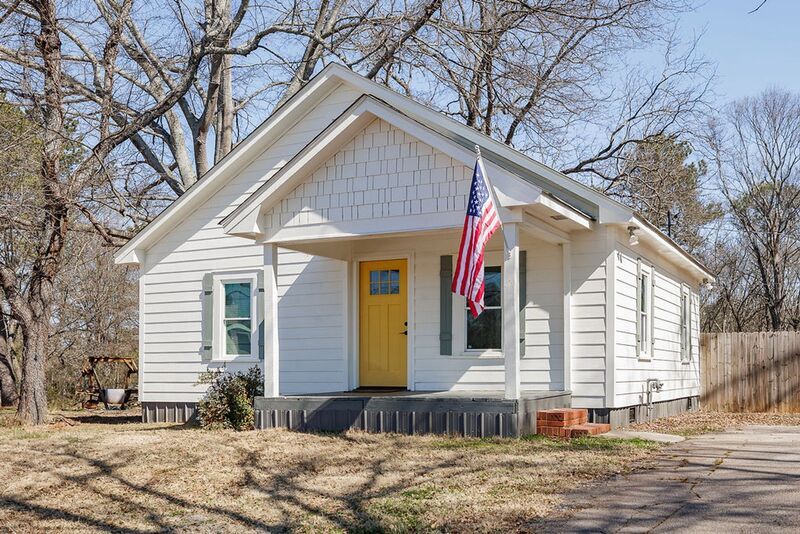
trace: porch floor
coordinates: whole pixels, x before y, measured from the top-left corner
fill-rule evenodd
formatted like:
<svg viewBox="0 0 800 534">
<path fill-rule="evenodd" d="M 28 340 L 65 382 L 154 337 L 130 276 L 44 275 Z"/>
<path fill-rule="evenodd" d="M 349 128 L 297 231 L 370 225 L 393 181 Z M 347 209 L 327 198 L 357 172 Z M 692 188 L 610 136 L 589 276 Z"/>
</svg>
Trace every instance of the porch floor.
<svg viewBox="0 0 800 534">
<path fill-rule="evenodd" d="M 453 434 L 465 436 L 487 437 L 491 436 L 514 437 L 536 433 L 536 411 L 546 409 L 571 407 L 571 393 L 567 391 L 525 391 L 519 399 L 504 399 L 504 391 L 484 391 L 478 390 L 450 391 L 364 390 L 292 395 L 271 398 L 259 397 L 255 399 L 256 425 L 258 429 L 281 428 L 303 431 L 333 431 L 360 430 L 370 432 L 392 432 L 408 434 Z"/>
<path fill-rule="evenodd" d="M 276 398 L 290 399 L 295 398 L 367 398 L 376 397 L 385 398 L 422 399 L 460 399 L 476 401 L 489 400 L 493 401 L 506 400 L 503 391 L 491 390 L 457 390 L 435 391 L 413 391 L 401 389 L 366 388 L 348 391 L 304 394 L 284 395 Z M 541 399 L 571 393 L 567 391 L 523 391 L 520 400 Z"/>
</svg>

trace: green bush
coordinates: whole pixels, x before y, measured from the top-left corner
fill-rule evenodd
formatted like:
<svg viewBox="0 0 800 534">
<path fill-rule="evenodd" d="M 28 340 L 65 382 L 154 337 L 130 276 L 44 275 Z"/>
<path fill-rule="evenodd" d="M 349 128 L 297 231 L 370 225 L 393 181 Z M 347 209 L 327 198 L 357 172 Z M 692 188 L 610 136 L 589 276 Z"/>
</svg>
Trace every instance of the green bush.
<svg viewBox="0 0 800 534">
<path fill-rule="evenodd" d="M 263 394 L 263 374 L 259 367 L 254 366 L 245 373 L 239 372 L 231 374 L 222 369 L 207 371 L 201 375 L 198 382 L 202 384 L 210 384 L 206 394 L 199 404 L 198 408 L 200 425 L 205 428 L 231 428 L 237 430 L 251 430 L 254 426 L 254 398 Z"/>
</svg>

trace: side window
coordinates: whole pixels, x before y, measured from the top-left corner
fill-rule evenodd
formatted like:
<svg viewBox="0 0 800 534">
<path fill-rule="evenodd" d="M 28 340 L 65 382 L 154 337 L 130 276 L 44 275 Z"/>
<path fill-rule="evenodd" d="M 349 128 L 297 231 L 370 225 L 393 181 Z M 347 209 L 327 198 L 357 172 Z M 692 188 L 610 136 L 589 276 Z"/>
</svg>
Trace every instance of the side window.
<svg viewBox="0 0 800 534">
<path fill-rule="evenodd" d="M 501 296 L 502 281 L 501 268 L 497 266 L 485 266 L 484 271 L 484 278 L 485 290 L 484 297 L 485 309 L 477 318 L 473 318 L 469 310 L 465 306 L 466 326 L 466 342 L 465 346 L 467 351 L 502 350 L 502 303 Z"/>
<path fill-rule="evenodd" d="M 259 357 L 258 321 L 257 290 L 259 286 L 258 273 L 214 273 L 207 291 L 208 299 L 213 302 L 208 314 L 204 319 L 204 343 L 210 346 L 206 359 L 229 361 L 235 359 L 247 359 Z"/>
<path fill-rule="evenodd" d="M 680 324 L 681 346 L 681 362 L 690 362 L 692 357 L 691 348 L 692 343 L 691 334 L 691 294 L 688 288 L 683 287 L 681 293 L 681 311 Z"/>
<path fill-rule="evenodd" d="M 223 320 L 224 338 L 224 355 L 228 357 L 245 356 L 252 356 L 252 310 L 253 312 L 252 286 L 251 282 L 240 282 L 223 282 L 224 294 Z"/>
<path fill-rule="evenodd" d="M 652 330 L 652 270 L 649 266 L 643 265 L 640 260 L 638 269 L 637 294 L 637 351 L 640 359 L 650 359 L 651 355 L 652 339 L 651 340 Z"/>
</svg>

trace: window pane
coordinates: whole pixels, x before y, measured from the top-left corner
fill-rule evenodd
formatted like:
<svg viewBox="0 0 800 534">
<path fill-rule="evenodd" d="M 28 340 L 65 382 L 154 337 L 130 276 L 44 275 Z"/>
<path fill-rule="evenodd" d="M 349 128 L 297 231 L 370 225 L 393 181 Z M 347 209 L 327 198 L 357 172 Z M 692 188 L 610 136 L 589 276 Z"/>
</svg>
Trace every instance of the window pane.
<svg viewBox="0 0 800 534">
<path fill-rule="evenodd" d="M 225 293 L 225 318 L 243 318 L 250 317 L 250 301 L 251 297 L 250 290 L 250 283 L 224 283 Z"/>
<path fill-rule="evenodd" d="M 370 271 L 370 295 L 400 294 L 399 270 L 376 270 L 374 271 Z"/>
<path fill-rule="evenodd" d="M 640 311 L 647 312 L 646 306 L 647 298 L 647 291 L 649 290 L 648 285 L 648 276 L 642 273 L 641 278 L 640 303 Z"/>
<path fill-rule="evenodd" d="M 251 322 L 248 318 L 244 320 L 226 320 L 225 324 L 226 334 L 226 354 L 231 355 L 249 355 L 251 351 Z"/>
<path fill-rule="evenodd" d="M 648 318 L 646 314 L 642 314 L 640 324 L 640 333 L 641 347 L 642 351 L 646 351 L 648 340 Z"/>
<path fill-rule="evenodd" d="M 501 270 L 499 266 L 484 267 L 484 282 L 485 286 L 484 301 L 485 306 L 501 306 L 501 291 L 502 283 Z"/>
<path fill-rule="evenodd" d="M 467 349 L 501 349 L 501 332 L 502 328 L 501 321 L 501 309 L 485 309 L 477 318 L 473 318 L 471 313 L 467 312 Z"/>
</svg>

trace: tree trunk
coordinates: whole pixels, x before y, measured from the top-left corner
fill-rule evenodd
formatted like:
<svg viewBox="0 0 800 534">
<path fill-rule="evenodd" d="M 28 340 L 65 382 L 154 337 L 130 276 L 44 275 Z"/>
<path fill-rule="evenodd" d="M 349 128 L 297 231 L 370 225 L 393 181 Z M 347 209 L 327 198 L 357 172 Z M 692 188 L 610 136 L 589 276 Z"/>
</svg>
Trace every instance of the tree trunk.
<svg viewBox="0 0 800 534">
<path fill-rule="evenodd" d="M 17 418 L 26 423 L 36 425 L 46 423 L 48 414 L 47 405 L 45 368 L 46 348 L 49 321 L 47 316 L 33 318 L 31 325 L 25 325 L 23 333 L 23 349 L 25 356 L 22 367 L 22 374 L 21 387 L 17 412 Z"/>
<path fill-rule="evenodd" d="M 11 406 L 16 407 L 18 400 L 18 392 L 17 388 L 18 378 L 17 369 L 15 364 L 14 343 L 14 335 L 11 333 L 12 329 L 7 321 L 0 318 L 0 406 Z"/>
<path fill-rule="evenodd" d="M 230 152 L 232 148 L 232 135 L 234 115 L 234 110 L 232 90 L 232 80 L 231 59 L 229 55 L 224 55 L 221 60 L 220 73 L 220 87 L 218 96 L 217 117 L 217 133 L 215 157 L 215 163 L 219 162 L 222 158 Z"/>
<path fill-rule="evenodd" d="M 19 395 L 18 397 L 16 375 L 13 363 L 8 354 L 2 351 L 2 347 L 0 347 L 0 406 L 17 406 Z M 0 345 L 4 342 L 4 338 L 0 338 Z"/>
</svg>

